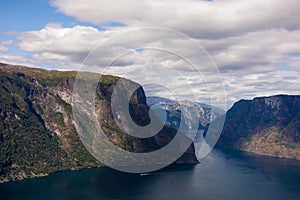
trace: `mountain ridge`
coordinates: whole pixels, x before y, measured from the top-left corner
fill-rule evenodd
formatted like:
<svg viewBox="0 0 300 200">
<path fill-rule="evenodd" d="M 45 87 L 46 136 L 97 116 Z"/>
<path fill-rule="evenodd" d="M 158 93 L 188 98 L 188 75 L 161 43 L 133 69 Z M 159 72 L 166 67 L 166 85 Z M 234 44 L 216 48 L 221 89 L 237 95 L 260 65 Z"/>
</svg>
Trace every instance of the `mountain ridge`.
<svg viewBox="0 0 300 200">
<path fill-rule="evenodd" d="M 0 182 L 4 182 L 29 178 L 44 176 L 58 171 L 71 170 L 75 170 L 92 167 L 99 167 L 104 165 L 96 160 L 85 148 L 81 142 L 77 133 L 71 107 L 73 85 L 76 75 L 76 71 L 67 71 L 47 70 L 35 68 L 29 68 L 21 66 L 14 66 L 6 64 L 0 64 L 0 92 L 1 96 L 0 109 Z M 167 144 L 173 138 L 177 131 L 169 127 L 164 127 L 162 131 L 157 134 L 157 136 L 145 139 L 136 139 L 125 133 L 116 125 L 111 112 L 110 99 L 114 85 L 121 78 L 108 75 L 103 75 L 98 83 L 97 92 L 98 118 L 103 124 L 102 128 L 109 139 L 116 145 L 125 150 L 135 152 L 148 152 L 159 148 Z M 149 121 L 148 109 L 143 88 L 139 87 L 130 99 L 131 117 L 141 124 L 147 124 Z M 175 163 L 199 163 L 194 154 L 195 154 L 193 144 Z"/>
<path fill-rule="evenodd" d="M 239 149 L 259 154 L 271 156 L 297 159 L 300 160 L 300 95 L 288 95 L 281 94 L 267 97 L 257 97 L 252 100 L 241 100 L 237 102 L 227 111 L 224 127 L 217 145 L 227 147 Z"/>
</svg>

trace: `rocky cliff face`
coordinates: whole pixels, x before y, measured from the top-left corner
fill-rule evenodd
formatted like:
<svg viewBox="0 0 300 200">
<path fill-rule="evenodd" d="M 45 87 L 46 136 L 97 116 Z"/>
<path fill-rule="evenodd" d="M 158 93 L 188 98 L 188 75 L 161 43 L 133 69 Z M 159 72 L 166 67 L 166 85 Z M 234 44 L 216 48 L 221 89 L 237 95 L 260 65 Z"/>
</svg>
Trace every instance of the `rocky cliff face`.
<svg viewBox="0 0 300 200">
<path fill-rule="evenodd" d="M 234 104 L 232 108 L 227 113 L 224 128 L 218 143 L 218 145 L 240 149 L 264 155 L 289 158 L 300 159 L 300 96 L 276 95 L 276 96 L 256 98 L 252 100 L 241 100 Z"/>
<path fill-rule="evenodd" d="M 42 176 L 58 171 L 67 170 L 73 170 L 91 167 L 101 166 L 103 165 L 90 155 L 81 142 L 75 128 L 75 123 L 73 119 L 71 102 L 73 85 L 76 76 L 76 72 L 68 72 L 52 71 L 0 64 L 0 92 L 1 96 L 0 103 L 0 182 Z M 103 129 L 108 138 L 118 146 L 126 150 L 134 152 L 146 152 L 155 150 L 169 143 L 176 133 L 175 129 L 165 126 L 160 133 L 150 138 L 144 139 L 137 139 L 125 133 L 119 129 L 112 117 L 110 103 L 109 103 L 114 86 L 118 78 L 111 76 L 104 76 L 99 82 L 97 88 L 97 107 L 98 119 L 103 122 Z M 141 87 L 132 95 L 130 103 L 130 112 L 132 117 L 137 123 L 142 125 L 149 123 L 148 108 L 143 90 Z M 175 162 L 180 163 L 198 163 L 194 153 L 194 148 L 192 144 L 189 149 Z"/>
</svg>

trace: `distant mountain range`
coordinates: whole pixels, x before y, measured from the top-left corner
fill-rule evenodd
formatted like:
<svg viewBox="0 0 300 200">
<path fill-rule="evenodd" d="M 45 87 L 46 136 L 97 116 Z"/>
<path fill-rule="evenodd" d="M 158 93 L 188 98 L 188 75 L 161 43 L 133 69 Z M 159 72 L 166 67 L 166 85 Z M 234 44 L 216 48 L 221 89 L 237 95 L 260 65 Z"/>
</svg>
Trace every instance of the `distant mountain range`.
<svg viewBox="0 0 300 200">
<path fill-rule="evenodd" d="M 300 95 L 274 95 L 276 96 L 254 98 L 253 100 L 241 100 L 235 103 L 226 113 L 225 121 L 223 130 L 217 144 L 219 146 L 238 149 L 264 155 L 296 159 L 300 160 Z M 186 129 L 190 128 L 193 123 L 199 123 L 194 119 L 198 117 L 200 118 L 197 135 L 188 135 L 195 143 L 197 147 L 198 138 L 205 137 L 207 128 L 214 123 L 225 114 L 221 109 L 215 108 L 205 104 L 190 102 L 185 102 L 181 103 L 181 108 L 179 102 L 170 100 L 165 98 L 155 97 L 148 97 L 147 102 L 149 106 L 156 104 L 160 104 L 167 113 L 167 123 L 171 126 L 177 129 L 181 121 Z M 181 120 L 181 109 L 184 109 L 188 111 L 183 120 Z"/>
<path fill-rule="evenodd" d="M 160 105 L 162 109 L 166 111 L 167 114 L 166 119 L 167 124 L 172 127 L 178 130 L 180 125 L 183 133 L 187 133 L 187 130 L 193 129 L 196 131 L 191 135 L 186 135 L 195 141 L 199 135 L 203 134 L 205 129 L 207 128 L 208 124 L 218 117 L 225 114 L 225 111 L 219 108 L 213 107 L 209 105 L 201 103 L 188 101 L 187 100 L 180 102 L 167 99 L 155 96 L 147 97 L 147 103 L 150 107 L 154 105 Z"/>
</svg>

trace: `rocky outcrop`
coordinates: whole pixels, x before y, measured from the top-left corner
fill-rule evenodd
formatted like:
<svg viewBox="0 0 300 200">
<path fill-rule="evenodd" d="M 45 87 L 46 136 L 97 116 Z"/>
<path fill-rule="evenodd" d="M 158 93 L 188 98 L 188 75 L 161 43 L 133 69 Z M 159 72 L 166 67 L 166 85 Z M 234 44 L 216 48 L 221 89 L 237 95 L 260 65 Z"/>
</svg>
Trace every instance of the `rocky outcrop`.
<svg viewBox="0 0 300 200">
<path fill-rule="evenodd" d="M 51 71 L 4 64 L 0 64 L 0 92 L 1 96 L 0 107 L 0 182 L 43 176 L 57 171 L 68 170 L 74 170 L 91 167 L 103 166 L 100 162 L 95 159 L 85 148 L 81 142 L 75 128 L 75 124 L 72 113 L 71 98 L 76 72 L 62 72 L 53 70 Z M 148 152 L 158 149 L 167 144 L 172 140 L 177 131 L 170 127 L 165 126 L 158 134 L 150 138 L 142 139 L 135 138 L 125 133 L 116 125 L 111 112 L 110 101 L 112 91 L 114 86 L 119 78 L 112 76 L 102 76 L 97 87 L 97 107 L 98 119 L 103 121 L 103 127 L 102 128 L 109 139 L 122 149 L 134 152 Z M 146 104 L 146 99 L 142 86 L 131 96 L 130 107 L 130 114 L 137 124 L 144 125 L 149 123 L 149 108 Z M 198 163 L 195 154 L 193 145 L 191 145 L 187 151 L 175 162 L 180 163 Z"/>
<path fill-rule="evenodd" d="M 226 116 L 225 125 L 217 145 L 240 149 L 264 155 L 297 159 L 300 159 L 300 96 L 284 95 L 276 95 L 276 96 L 256 98 L 252 100 L 241 100 L 234 104 L 232 108 L 227 111 Z"/>
</svg>

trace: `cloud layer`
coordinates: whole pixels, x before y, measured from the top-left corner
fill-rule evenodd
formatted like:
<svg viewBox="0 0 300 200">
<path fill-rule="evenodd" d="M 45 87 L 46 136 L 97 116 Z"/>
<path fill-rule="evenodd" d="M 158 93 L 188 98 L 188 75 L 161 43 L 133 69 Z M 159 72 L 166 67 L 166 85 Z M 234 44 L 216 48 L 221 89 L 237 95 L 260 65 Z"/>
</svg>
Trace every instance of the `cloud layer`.
<svg viewBox="0 0 300 200">
<path fill-rule="evenodd" d="M 195 93 L 206 103 L 210 103 L 207 85 L 215 92 L 214 97 L 222 108 L 222 91 L 214 89 L 218 79 L 216 74 L 209 72 L 213 66 L 208 60 L 204 62 L 203 51 L 197 51 L 189 46 L 189 39 L 184 40 L 175 35 L 171 36 L 162 31 L 153 32 L 153 34 L 147 34 L 141 31 L 126 35 L 126 31 L 142 26 L 150 26 L 170 28 L 182 32 L 204 47 L 218 67 L 221 74 L 227 95 L 227 109 L 235 101 L 242 98 L 252 98 L 256 96 L 271 95 L 280 93 L 299 94 L 300 56 L 300 17 L 300 1 L 294 0 L 281 1 L 277 0 L 266 0 L 240 1 L 236 0 L 216 1 L 185 0 L 179 1 L 137 0 L 127 1 L 121 0 L 113 1 L 79 0 L 52 0 L 51 5 L 57 7 L 58 11 L 82 21 L 89 22 L 95 25 L 107 24 L 107 29 L 103 31 L 94 27 L 77 25 L 67 28 L 55 23 L 50 23 L 40 30 L 35 30 L 14 34 L 19 42 L 5 41 L 0 42 L 0 51 L 5 52 L 0 55 L 0 62 L 16 63 L 25 65 L 46 67 L 51 66 L 62 69 L 79 69 L 83 61 L 96 46 L 108 40 L 112 41 L 97 52 L 101 59 L 96 56 L 85 62 L 85 66 L 102 67 L 106 63 L 112 61 L 112 66 L 107 69 L 107 73 L 128 77 L 141 83 L 146 82 L 158 82 L 169 74 L 177 73 L 168 79 L 169 89 L 178 91 L 182 96 L 193 99 Z M 205 75 L 204 79 L 199 76 L 199 72 L 187 64 L 185 60 L 174 52 L 180 52 L 193 61 L 202 60 L 201 72 Z M 22 51 L 28 52 L 29 56 L 17 55 L 9 51 L 8 45 L 14 45 Z M 149 89 L 150 95 L 164 95 L 164 91 Z M 112 26 L 115 22 L 126 26 Z M 120 55 L 117 60 L 110 60 L 116 55 Z M 127 37 L 118 37 L 122 33 Z M 170 48 L 173 51 L 162 51 Z M 157 48 L 156 50 L 146 48 Z"/>
<path fill-rule="evenodd" d="M 203 38 L 223 38 L 227 36 L 236 36 L 250 32 L 261 31 L 274 28 L 281 28 L 289 30 L 294 30 L 300 28 L 299 14 L 300 2 L 296 0 L 289 0 L 285 1 L 277 0 L 251 0 L 253 1 L 227 0 L 206 1 L 196 0 L 182 0 L 178 1 L 168 0 L 133 0 L 129 1 L 119 0 L 109 1 L 87 0 L 52 0 L 52 5 L 58 8 L 59 11 L 67 15 L 72 16 L 81 21 L 86 21 L 95 24 L 99 24 L 111 21 L 121 22 L 131 26 L 156 26 L 167 27 L 187 33 L 192 37 Z"/>
</svg>

